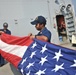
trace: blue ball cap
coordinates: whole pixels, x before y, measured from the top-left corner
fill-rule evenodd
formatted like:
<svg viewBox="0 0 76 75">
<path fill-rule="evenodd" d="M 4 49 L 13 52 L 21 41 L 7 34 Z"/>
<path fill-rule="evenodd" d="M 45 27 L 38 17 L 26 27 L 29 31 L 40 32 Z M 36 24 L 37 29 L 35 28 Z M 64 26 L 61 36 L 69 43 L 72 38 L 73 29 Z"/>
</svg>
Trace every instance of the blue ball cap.
<svg viewBox="0 0 76 75">
<path fill-rule="evenodd" d="M 42 16 L 38 16 L 38 18 L 37 16 L 35 20 L 30 23 L 33 25 L 35 25 L 39 23 L 42 24 L 46 24 L 46 19 Z"/>
</svg>

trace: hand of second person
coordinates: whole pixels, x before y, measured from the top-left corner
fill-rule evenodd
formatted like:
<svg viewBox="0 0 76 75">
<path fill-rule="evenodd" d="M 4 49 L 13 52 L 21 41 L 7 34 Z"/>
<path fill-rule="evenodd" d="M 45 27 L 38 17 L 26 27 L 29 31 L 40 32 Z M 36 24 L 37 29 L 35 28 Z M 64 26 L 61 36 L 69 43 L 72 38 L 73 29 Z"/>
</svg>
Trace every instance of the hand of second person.
<svg viewBox="0 0 76 75">
<path fill-rule="evenodd" d="M 5 33 L 2 31 L 0 31 L 0 34 Z"/>
</svg>

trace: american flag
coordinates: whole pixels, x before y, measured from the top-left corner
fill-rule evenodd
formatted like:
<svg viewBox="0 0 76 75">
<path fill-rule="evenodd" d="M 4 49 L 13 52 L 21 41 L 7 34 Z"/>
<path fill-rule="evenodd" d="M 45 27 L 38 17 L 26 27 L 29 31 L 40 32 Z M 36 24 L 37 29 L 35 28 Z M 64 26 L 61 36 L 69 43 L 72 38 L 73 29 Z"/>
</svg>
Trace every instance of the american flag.
<svg viewBox="0 0 76 75">
<path fill-rule="evenodd" d="M 19 71 L 23 74 L 21 75 L 76 75 L 76 51 L 74 50 L 73 50 L 66 48 L 53 44 L 45 42 L 43 42 L 39 40 L 35 39 L 33 43 L 29 46 L 22 59 L 18 66 Z"/>
<path fill-rule="evenodd" d="M 67 48 L 54 44 L 46 42 L 41 41 L 36 39 L 32 40 L 30 40 L 30 38 L 28 36 L 24 37 L 18 37 L 6 34 L 2 34 L 0 40 L 0 54 L 8 61 L 19 70 L 20 73 L 22 73 L 22 75 L 76 75 L 76 51 L 71 49 Z"/>
</svg>

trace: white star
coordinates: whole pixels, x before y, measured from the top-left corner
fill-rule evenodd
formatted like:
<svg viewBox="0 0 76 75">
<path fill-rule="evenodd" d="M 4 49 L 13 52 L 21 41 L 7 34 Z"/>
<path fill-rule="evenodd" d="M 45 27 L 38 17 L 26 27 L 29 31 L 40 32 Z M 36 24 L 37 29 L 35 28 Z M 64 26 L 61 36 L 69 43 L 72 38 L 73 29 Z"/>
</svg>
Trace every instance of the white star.
<svg viewBox="0 0 76 75">
<path fill-rule="evenodd" d="M 55 71 L 56 72 L 60 69 L 65 69 L 62 67 L 64 64 L 65 63 L 61 64 L 59 67 L 59 65 L 55 65 L 55 68 L 51 71 Z"/>
<path fill-rule="evenodd" d="M 32 66 L 34 66 L 34 61 L 33 63 L 29 63 L 29 65 L 25 68 L 29 68 L 28 69 Z"/>
<path fill-rule="evenodd" d="M 76 60 L 74 60 L 75 64 L 71 65 L 71 67 L 76 67 Z"/>
<path fill-rule="evenodd" d="M 45 59 L 47 58 L 47 56 L 43 58 L 44 57 L 42 57 L 40 62 L 38 62 L 42 64 L 41 65 L 45 64 L 43 63 L 49 60 Z"/>
<path fill-rule="evenodd" d="M 32 52 L 32 53 L 30 57 L 31 59 L 35 54 L 36 56 L 36 51 Z"/>
<path fill-rule="evenodd" d="M 36 41 L 31 48 L 35 48 L 33 47 L 37 46 Z"/>
<path fill-rule="evenodd" d="M 21 70 L 22 75 L 24 75 L 23 71 L 23 67 Z"/>
<path fill-rule="evenodd" d="M 40 70 L 34 74 L 38 75 L 45 75 L 45 73 L 46 69 L 45 69 L 42 71 Z"/>
<path fill-rule="evenodd" d="M 26 72 L 26 75 L 30 75 L 30 70 L 27 74 Z"/>
<path fill-rule="evenodd" d="M 23 69 L 21 69 L 22 74 L 23 73 Z"/>
<path fill-rule="evenodd" d="M 23 59 L 23 60 L 21 64 L 22 66 L 24 63 L 24 61 L 25 63 L 27 58 Z"/>
<path fill-rule="evenodd" d="M 54 60 L 56 57 L 57 61 L 58 61 L 61 56 L 64 56 L 61 54 L 61 50 L 59 50 L 58 54 L 56 51 L 55 54 L 56 56 L 53 57 Z"/>
<path fill-rule="evenodd" d="M 41 52 L 42 54 L 47 50 L 49 50 L 45 47 L 47 46 L 45 44 L 44 47 L 43 46 Z"/>
</svg>

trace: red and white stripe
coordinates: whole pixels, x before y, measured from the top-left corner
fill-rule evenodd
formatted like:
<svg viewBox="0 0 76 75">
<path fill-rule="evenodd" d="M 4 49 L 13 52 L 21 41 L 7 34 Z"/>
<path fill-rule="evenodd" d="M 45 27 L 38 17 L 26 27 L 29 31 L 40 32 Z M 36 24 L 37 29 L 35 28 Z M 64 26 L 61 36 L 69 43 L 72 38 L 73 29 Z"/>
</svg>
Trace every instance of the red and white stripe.
<svg viewBox="0 0 76 75">
<path fill-rule="evenodd" d="M 18 37 L 6 34 L 3 33 L 1 36 L 0 43 L 0 54 L 8 61 L 16 67 L 18 66 L 18 64 L 26 51 L 28 47 L 32 42 L 32 40 L 29 40 L 31 39 L 27 36 L 28 37 Z"/>
</svg>

